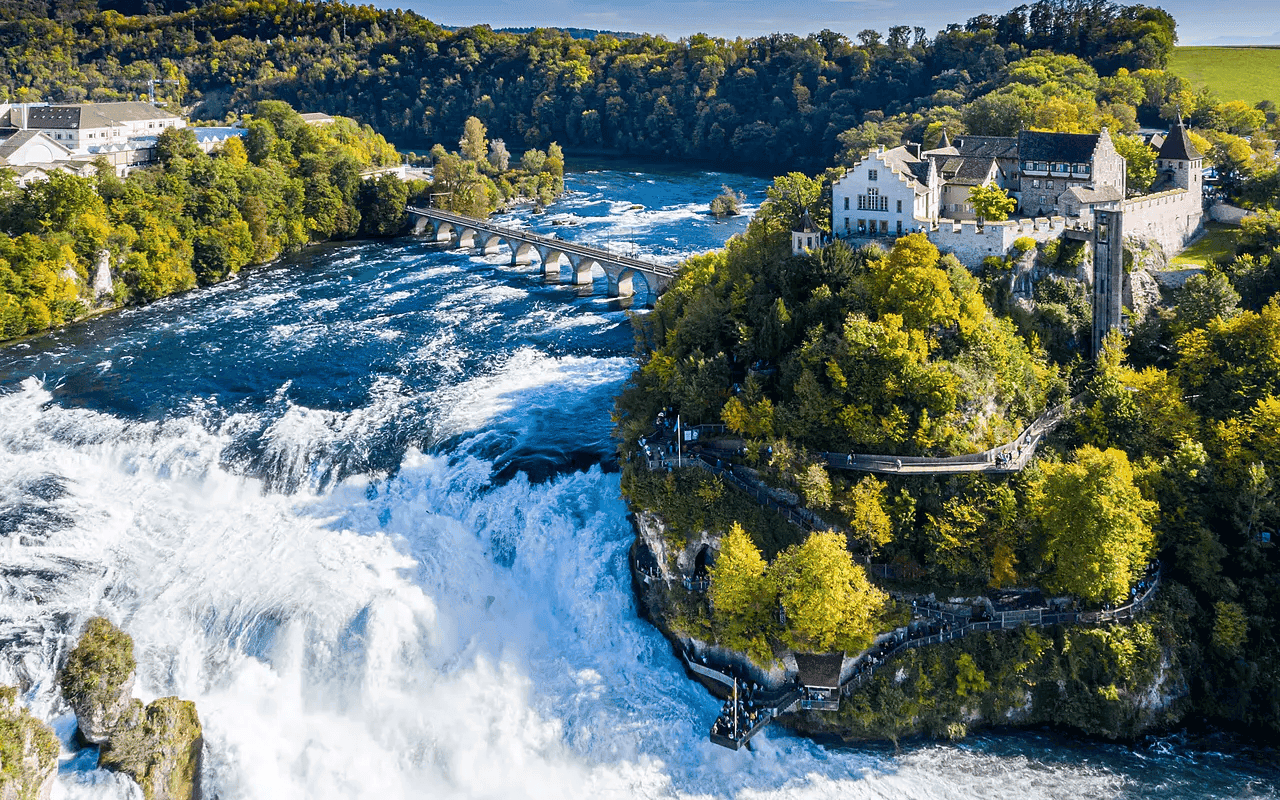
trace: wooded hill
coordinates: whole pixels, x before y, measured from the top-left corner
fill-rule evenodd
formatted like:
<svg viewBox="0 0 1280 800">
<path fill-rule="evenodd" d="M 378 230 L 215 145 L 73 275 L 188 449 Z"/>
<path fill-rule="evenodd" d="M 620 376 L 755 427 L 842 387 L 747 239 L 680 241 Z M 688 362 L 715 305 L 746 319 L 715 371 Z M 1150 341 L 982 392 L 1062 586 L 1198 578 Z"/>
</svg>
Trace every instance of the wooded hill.
<svg viewBox="0 0 1280 800">
<path fill-rule="evenodd" d="M 9 99 L 102 100 L 137 97 L 149 77 L 175 78 L 181 85 L 160 87 L 161 96 L 196 106 L 195 117 L 216 118 L 250 108 L 259 99 L 283 99 L 298 108 L 347 115 L 371 125 L 402 147 L 457 141 L 467 116 L 476 116 L 514 149 L 560 145 L 732 163 L 819 169 L 841 150 L 840 134 L 867 121 L 905 113 L 913 135 L 923 134 L 931 123 L 958 122 L 974 99 L 1012 84 L 989 131 L 977 113 L 964 120 L 972 133 L 1003 133 L 1010 125 L 1029 124 L 1047 101 L 1082 97 L 1095 106 L 1098 75 L 1153 70 L 1139 97 L 1111 100 L 1154 118 L 1169 99 L 1162 72 L 1175 38 L 1175 21 L 1160 9 L 1107 3 L 1045 0 L 997 16 L 980 16 L 932 35 L 920 27 L 894 26 L 886 36 L 868 29 L 851 38 L 829 30 L 803 37 L 785 34 L 731 41 L 697 34 L 678 41 L 648 35 L 622 40 L 605 34 L 586 41 L 552 29 L 505 35 L 481 26 L 451 32 L 413 13 L 337 3 L 227 0 L 151 16 L 128 16 L 82 2 L 18 1 L 0 11 L 0 69 Z M 1066 68 L 1041 65 L 1020 75 L 1014 66 L 1039 49 L 1073 57 Z M 1093 74 L 1081 87 L 1058 85 L 1080 69 Z"/>
</svg>

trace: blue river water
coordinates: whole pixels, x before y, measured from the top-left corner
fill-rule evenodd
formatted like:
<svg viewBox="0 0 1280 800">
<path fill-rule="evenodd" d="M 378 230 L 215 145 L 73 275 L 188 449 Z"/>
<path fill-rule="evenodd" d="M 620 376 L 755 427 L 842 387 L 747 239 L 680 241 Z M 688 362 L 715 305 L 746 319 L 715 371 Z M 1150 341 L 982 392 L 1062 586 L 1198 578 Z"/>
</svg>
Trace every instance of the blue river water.
<svg viewBox="0 0 1280 800">
<path fill-rule="evenodd" d="M 1125 748 L 1037 733 L 975 736 L 957 745 L 825 747 L 776 729 L 764 732 L 752 752 L 731 753 L 706 741 L 719 704 L 686 677 L 661 635 L 636 616 L 626 556 L 632 537 L 614 466 L 610 402 L 634 366 L 630 316 L 645 305 L 606 298 L 603 277 L 591 289 L 547 282 L 537 270 L 407 239 L 319 248 L 228 282 L 0 348 L 0 683 L 17 683 L 34 712 L 53 723 L 65 745 L 55 798 L 139 797 L 127 780 L 96 769 L 94 753 L 73 745 L 74 720 L 57 698 L 53 672 L 88 615 L 105 614 L 134 636 L 140 671 L 134 692 L 144 700 L 173 693 L 196 701 L 205 729 L 204 784 L 207 798 L 504 798 L 1204 798 L 1275 797 L 1280 777 L 1246 759 L 1167 737 Z M 745 227 L 745 217 L 718 223 L 704 212 L 723 182 L 747 193 L 749 211 L 763 201 L 765 181 L 739 175 L 598 165 L 569 175 L 571 193 L 542 215 L 510 213 L 502 221 L 671 263 L 717 245 Z"/>
</svg>

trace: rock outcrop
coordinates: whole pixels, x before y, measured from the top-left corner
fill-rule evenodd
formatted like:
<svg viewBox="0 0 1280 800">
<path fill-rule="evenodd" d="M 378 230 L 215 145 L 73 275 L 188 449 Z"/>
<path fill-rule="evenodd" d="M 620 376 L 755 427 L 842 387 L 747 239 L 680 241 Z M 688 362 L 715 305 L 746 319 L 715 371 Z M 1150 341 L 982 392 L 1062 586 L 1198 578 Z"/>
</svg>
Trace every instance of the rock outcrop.
<svg viewBox="0 0 1280 800">
<path fill-rule="evenodd" d="M 143 710 L 141 701 L 135 701 L 128 723 L 120 725 L 100 751 L 99 767 L 129 775 L 137 782 L 148 800 L 189 800 L 199 797 L 199 774 L 203 742 L 202 731 L 194 703 L 174 697 L 156 699 Z"/>
<path fill-rule="evenodd" d="M 196 800 L 200 797 L 199 776 L 203 742 L 202 731 L 194 703 L 174 697 L 159 698 L 146 706 L 131 696 L 136 665 L 131 638 L 103 617 L 91 619 L 59 678 L 65 698 L 76 714 L 81 740 L 100 745 L 99 766 L 128 775 L 139 784 L 146 800 Z"/>
<path fill-rule="evenodd" d="M 110 266 L 110 252 L 105 249 L 97 251 L 92 289 L 95 301 L 102 303 L 111 302 L 114 292 L 114 286 Z"/>
<path fill-rule="evenodd" d="M 0 800 L 49 800 L 57 769 L 58 741 L 52 729 L 31 715 L 17 700 L 17 690 L 11 687 L 0 687 Z"/>
<path fill-rule="evenodd" d="M 60 677 L 63 696 L 75 713 L 81 739 L 89 744 L 104 744 L 122 719 L 128 716 L 134 701 L 132 697 L 135 665 L 132 639 L 103 617 L 95 617 L 89 621 L 76 647 L 71 653 Z"/>
</svg>

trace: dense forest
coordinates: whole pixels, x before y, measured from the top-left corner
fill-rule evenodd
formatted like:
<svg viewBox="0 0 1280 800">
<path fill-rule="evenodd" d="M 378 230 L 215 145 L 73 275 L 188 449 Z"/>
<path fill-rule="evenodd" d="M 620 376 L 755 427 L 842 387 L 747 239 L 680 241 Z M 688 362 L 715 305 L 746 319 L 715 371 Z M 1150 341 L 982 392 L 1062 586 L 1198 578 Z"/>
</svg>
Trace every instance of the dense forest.
<svg viewBox="0 0 1280 800">
<path fill-rule="evenodd" d="M 1188 117 L 1231 187 L 1275 165 L 1268 144 L 1275 138 L 1276 108 L 1221 101 L 1163 70 L 1176 38 L 1176 22 L 1160 8 L 1117 5 L 1099 0 L 1040 0 L 999 15 L 981 15 L 933 34 L 903 25 L 849 36 L 827 30 L 803 37 L 787 34 L 732 41 L 698 34 L 672 42 L 658 35 L 577 37 L 559 29 L 503 34 L 481 26 L 449 31 L 411 12 L 292 0 L 94 5 L 86 0 L 11 0 L 0 7 L 0 99 L 67 101 L 128 99 L 144 94 L 151 77 L 174 81 L 157 87 L 161 98 L 192 108 L 195 118 L 234 118 L 264 99 L 282 99 L 298 108 L 340 114 L 371 125 L 405 150 L 458 141 L 468 118 L 475 117 L 514 151 L 557 143 L 573 151 L 596 150 L 727 163 L 758 170 L 796 168 L 811 172 L 858 158 L 872 146 L 910 140 L 934 144 L 942 132 L 1009 135 L 1026 126 L 1045 130 L 1135 132 L 1139 124 L 1160 125 L 1181 113 Z"/>
<path fill-rule="evenodd" d="M 0 65 L 9 99 L 103 100 L 137 96 L 153 76 L 180 81 L 160 88 L 161 96 L 195 107 L 195 116 L 213 118 L 250 109 L 259 99 L 282 99 L 298 108 L 346 115 L 371 125 L 404 148 L 458 140 L 467 117 L 474 116 L 513 147 L 545 147 L 554 140 L 571 149 L 599 149 L 755 165 L 823 169 L 847 146 L 840 134 L 868 123 L 884 123 L 917 138 L 946 124 L 954 132 L 1003 133 L 1013 126 L 1051 121 L 1106 98 L 1109 117 L 1127 124 L 1198 106 L 1187 85 L 1161 72 L 1175 39 L 1173 18 L 1159 9 L 1094 2 L 1041 1 L 1000 16 L 980 16 L 931 36 L 923 29 L 898 26 L 887 32 L 863 31 L 853 39 L 830 30 L 804 37 L 783 34 L 731 41 L 697 34 L 677 41 L 646 35 L 623 40 L 604 34 L 587 41 L 553 29 L 506 35 L 481 26 L 450 32 L 412 13 L 336 3 L 225 0 L 155 16 L 126 16 L 81 2 L 6 4 L 10 20 L 0 25 Z M 1017 66 L 1037 52 L 1055 54 L 1064 60 Z M 1116 85 L 1100 82 L 1098 75 L 1124 77 Z"/>
<path fill-rule="evenodd" d="M 625 491 L 634 509 L 657 513 L 673 552 L 710 531 L 721 541 L 706 594 L 679 589 L 647 598 L 664 624 L 679 633 L 744 651 L 765 665 L 787 649 L 862 648 L 872 634 L 905 623 L 900 611 L 860 574 L 862 561 L 894 564 L 905 581 L 896 587 L 945 596 L 1033 586 L 1094 608 L 1125 602 L 1154 557 L 1163 565 L 1164 582 L 1151 618 L 1131 629 L 983 637 L 942 654 L 911 655 L 908 685 L 880 680 L 831 719 L 843 731 L 878 737 L 911 732 L 915 713 L 941 736 L 978 706 L 1011 710 L 1032 675 L 1065 687 L 1037 719 L 1113 736 L 1137 730 L 1124 698 L 1146 693 L 1156 675 L 1175 675 L 1188 694 L 1176 714 L 1280 733 L 1280 591 L 1278 554 L 1263 533 L 1280 528 L 1280 450 L 1275 432 L 1280 425 L 1280 211 L 1265 212 L 1243 225 L 1236 252 L 1177 290 L 1128 343 L 1114 332 L 1094 363 L 1043 347 L 1040 334 L 1072 325 L 1047 302 L 1034 326 L 1008 313 L 1008 282 L 997 258 L 975 276 L 917 234 L 899 239 L 889 251 L 835 244 L 793 257 L 788 234 L 802 211 L 819 211 L 820 181 L 790 174 L 778 180 L 746 233 L 720 252 L 693 258 L 650 315 L 636 320 L 640 366 L 618 401 Z M 703 469 L 651 470 L 635 454 L 663 411 L 690 424 L 723 423 L 743 465 L 776 491 L 793 493 L 847 544 L 835 549 L 771 512 Z M 1032 417 L 1071 394 L 1079 397 L 1073 413 L 1040 450 L 1030 468 L 1006 477 L 861 475 L 827 468 L 821 452 L 947 455 L 981 450 L 1011 438 Z M 1035 253 L 1052 277 L 1056 247 Z M 1015 261 L 1036 247 L 1028 240 L 1008 257 Z M 961 686 L 957 696 L 929 689 L 944 683 Z"/>
</svg>

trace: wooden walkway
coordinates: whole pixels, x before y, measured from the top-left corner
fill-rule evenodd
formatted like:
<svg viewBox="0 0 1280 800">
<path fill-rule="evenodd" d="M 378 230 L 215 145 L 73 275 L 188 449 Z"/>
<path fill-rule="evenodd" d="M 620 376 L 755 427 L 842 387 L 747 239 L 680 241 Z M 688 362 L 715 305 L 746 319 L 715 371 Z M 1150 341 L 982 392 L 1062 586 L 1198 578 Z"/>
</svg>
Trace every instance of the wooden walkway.
<svg viewBox="0 0 1280 800">
<path fill-rule="evenodd" d="M 1132 620 L 1149 606 L 1159 588 L 1161 573 L 1158 563 L 1153 563 L 1133 600 L 1124 606 L 1096 611 L 1055 610 L 1047 606 L 1021 610 L 997 612 L 989 618 L 974 619 L 972 608 L 914 598 L 915 617 L 906 629 L 881 634 L 874 645 L 854 658 L 849 677 L 840 686 L 840 695 L 847 697 L 870 682 L 874 674 L 895 658 L 911 650 L 948 643 L 972 633 L 1018 629 L 1023 626 L 1040 627 L 1063 624 L 1099 625 Z M 735 707 L 733 698 L 727 701 L 710 732 L 711 742 L 737 750 L 776 717 L 800 709 L 806 687 L 785 683 L 778 687 L 763 687 L 752 693 L 747 724 L 731 725 L 726 723 Z M 735 689 L 744 683 L 731 674 L 729 666 L 721 670 L 682 655 L 690 671 Z M 739 703 L 736 707 L 740 714 L 744 707 Z"/>
</svg>

